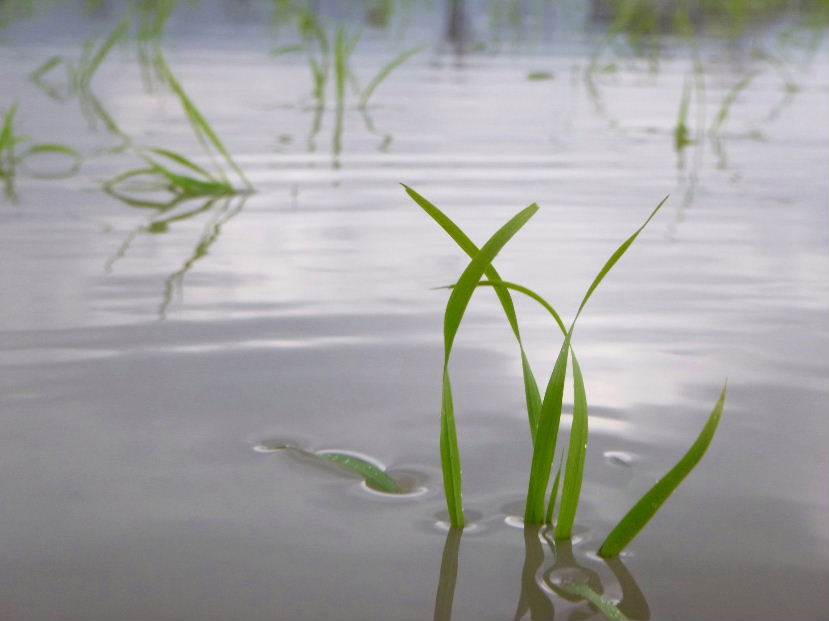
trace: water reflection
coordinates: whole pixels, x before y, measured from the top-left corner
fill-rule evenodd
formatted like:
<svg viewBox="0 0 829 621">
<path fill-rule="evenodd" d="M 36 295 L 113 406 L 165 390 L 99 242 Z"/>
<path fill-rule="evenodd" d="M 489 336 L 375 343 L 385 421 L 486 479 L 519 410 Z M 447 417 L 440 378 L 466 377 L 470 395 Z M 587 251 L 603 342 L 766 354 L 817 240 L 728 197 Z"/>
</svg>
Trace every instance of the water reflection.
<svg viewBox="0 0 829 621">
<path fill-rule="evenodd" d="M 553 621 L 555 617 L 555 603 L 563 604 L 567 621 L 578 621 L 594 617 L 599 613 L 610 619 L 650 620 L 650 610 L 643 592 L 621 559 L 598 559 L 610 570 L 621 593 L 618 603 L 603 596 L 605 586 L 599 573 L 579 563 L 574 556 L 571 540 L 555 541 L 548 527 L 525 526 L 523 530 L 524 544 L 524 561 L 520 581 L 520 592 L 513 621 L 528 618 L 532 621 Z M 463 530 L 450 527 L 445 540 L 435 602 L 434 621 L 451 621 L 452 611 L 459 567 L 460 546 Z M 553 563 L 549 563 L 544 547 L 549 549 Z"/>
<path fill-rule="evenodd" d="M 243 210 L 247 196 L 216 197 L 197 204 L 180 196 L 169 202 L 139 201 L 112 194 L 130 206 L 156 210 L 160 215 L 153 215 L 148 222 L 137 227 L 127 235 L 116 251 L 106 262 L 105 269 L 107 273 L 111 272 L 118 261 L 125 257 L 136 238 L 143 234 L 163 234 L 168 232 L 171 225 L 207 214 L 208 217 L 202 232 L 191 252 L 183 261 L 178 269 L 165 278 L 162 297 L 158 310 L 159 319 L 165 319 L 173 302 L 182 295 L 184 278 L 197 262 L 207 255 L 211 247 L 221 235 L 223 226 Z"/>
</svg>

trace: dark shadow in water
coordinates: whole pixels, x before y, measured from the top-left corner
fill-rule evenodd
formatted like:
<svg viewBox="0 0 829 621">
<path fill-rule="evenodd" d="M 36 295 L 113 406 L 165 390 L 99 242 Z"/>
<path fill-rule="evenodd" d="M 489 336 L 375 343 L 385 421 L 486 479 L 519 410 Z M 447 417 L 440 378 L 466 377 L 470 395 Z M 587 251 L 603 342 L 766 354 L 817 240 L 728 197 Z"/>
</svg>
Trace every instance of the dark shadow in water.
<svg viewBox="0 0 829 621">
<path fill-rule="evenodd" d="M 619 558 L 603 559 L 621 589 L 621 599 L 617 604 L 603 597 L 604 585 L 598 572 L 578 564 L 573 553 L 572 544 L 569 540 L 555 542 L 548 527 L 528 526 L 523 530 L 525 558 L 521 575 L 520 590 L 514 621 L 519 621 L 529 615 L 530 621 L 555 621 L 555 597 L 577 606 L 567 614 L 567 621 L 577 621 L 594 617 L 598 613 L 617 619 L 629 619 L 633 621 L 650 621 L 650 611 L 646 598 L 630 572 Z M 463 530 L 450 528 L 445 541 L 435 602 L 434 621 L 451 621 L 453 604 L 458 574 L 460 545 Z M 543 542 L 547 543 L 554 562 L 541 574 L 547 560 Z M 590 593 L 589 599 L 575 592 L 572 585 L 578 585 L 582 590 Z"/>
</svg>

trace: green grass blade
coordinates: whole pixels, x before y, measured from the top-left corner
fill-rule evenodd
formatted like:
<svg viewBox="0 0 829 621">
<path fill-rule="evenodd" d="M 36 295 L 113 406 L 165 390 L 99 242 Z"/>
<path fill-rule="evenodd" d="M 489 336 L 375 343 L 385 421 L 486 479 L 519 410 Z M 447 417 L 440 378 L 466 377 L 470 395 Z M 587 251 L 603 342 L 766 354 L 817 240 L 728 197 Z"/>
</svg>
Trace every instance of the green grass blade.
<svg viewBox="0 0 829 621">
<path fill-rule="evenodd" d="M 205 118 L 196 107 L 170 69 L 163 57 L 159 55 L 158 61 L 159 69 L 163 75 L 166 82 L 177 96 L 196 134 L 203 140 L 207 142 L 223 157 L 225 161 L 249 189 L 253 188 L 244 173 L 230 155 L 224 145 Z"/>
<path fill-rule="evenodd" d="M 573 363 L 574 401 L 573 423 L 570 434 L 570 441 L 566 465 L 564 486 L 555 534 L 557 539 L 570 538 L 581 489 L 588 436 L 588 411 L 585 386 L 582 373 L 575 352 L 571 346 L 570 351 Z M 503 281 L 496 283 L 481 281 L 478 286 L 492 286 L 496 284 L 523 294 L 538 302 L 553 318 L 562 333 L 567 336 L 565 325 L 556 311 L 543 297 L 528 288 L 515 283 Z M 559 483 L 560 469 L 554 481 L 545 519 L 546 523 L 552 524 L 552 516 Z"/>
<path fill-rule="evenodd" d="M 349 454 L 325 451 L 314 454 L 321 459 L 335 464 L 343 469 L 361 476 L 369 486 L 383 492 L 394 494 L 402 493 L 396 481 L 383 470 L 370 462 L 355 456 Z"/>
<path fill-rule="evenodd" d="M 90 56 L 85 58 L 82 64 L 81 75 L 81 85 L 86 86 L 90 83 L 94 75 L 107 56 L 118 41 L 128 33 L 130 24 L 128 19 L 123 19 L 116 27 L 113 31 L 96 51 Z"/>
<path fill-rule="evenodd" d="M 464 313 L 474 291 L 483 274 L 501 249 L 509 240 L 539 209 L 538 205 L 532 204 L 517 214 L 492 236 L 474 257 L 460 277 L 451 292 L 444 319 L 445 362 L 448 362 L 449 356 L 454 339 Z"/>
<path fill-rule="evenodd" d="M 552 526 L 553 525 L 555 506 L 558 494 L 561 471 L 561 466 L 559 466 L 555 476 L 545 518 L 545 523 Z"/>
<path fill-rule="evenodd" d="M 534 445 L 525 512 L 525 524 L 542 524 L 545 519 L 545 497 L 557 441 L 562 408 L 564 386 L 566 377 L 570 337 L 568 332 L 557 358 L 546 389 L 539 416 Z"/>
<path fill-rule="evenodd" d="M 579 501 L 583 477 L 588 439 L 588 407 L 584 382 L 580 366 L 574 353 L 572 357 L 574 392 L 574 398 L 573 419 L 570 434 L 561 503 L 555 530 L 555 539 L 570 539 Z"/>
<path fill-rule="evenodd" d="M 162 176 L 168 180 L 172 191 L 183 194 L 189 197 L 204 196 L 223 196 L 235 193 L 233 188 L 227 183 L 223 181 L 205 181 L 184 175 L 178 174 L 148 158 L 155 173 Z"/>
<path fill-rule="evenodd" d="M 441 424 L 441 454 L 444 477 L 444 488 L 452 526 L 462 528 L 464 524 L 461 471 L 450 379 L 448 367 L 454 340 L 466 309 L 481 277 L 502 248 L 538 210 L 538 206 L 533 204 L 515 215 L 491 237 L 469 263 L 451 292 L 444 315 L 444 359 Z"/>
<path fill-rule="evenodd" d="M 440 426 L 441 425 L 439 446 L 441 461 L 444 492 L 451 525 L 455 528 L 463 528 L 465 524 L 462 495 L 462 473 L 455 421 L 451 383 L 449 375 L 448 366 L 444 366 L 442 381 L 441 412 Z"/>
<path fill-rule="evenodd" d="M 625 253 L 667 200 L 667 195 L 656 207 L 641 226 L 619 246 L 607 261 L 594 279 L 584 296 L 563 343 L 547 385 L 538 420 L 538 426 L 535 438 L 525 513 L 525 522 L 529 524 L 541 524 L 545 518 L 544 502 L 552 465 L 559 430 L 570 343 L 576 322 L 590 298 L 604 278 Z"/>
<path fill-rule="evenodd" d="M 175 162 L 184 167 L 203 176 L 208 179 L 215 181 L 212 175 L 207 170 L 181 155 L 170 150 L 158 148 L 151 148 L 151 152 Z"/>
<path fill-rule="evenodd" d="M 414 56 L 424 49 L 425 46 L 420 46 L 403 52 L 381 68 L 377 74 L 369 83 L 364 90 L 361 96 L 359 106 L 366 107 L 370 98 L 383 81 L 387 79 L 390 74 Z"/>
<path fill-rule="evenodd" d="M 562 585 L 562 589 L 586 600 L 591 604 L 608 619 L 611 621 L 628 621 L 629 618 L 611 601 L 595 591 L 588 585 L 584 583 L 569 583 Z"/>
<path fill-rule="evenodd" d="M 508 289 L 497 284 L 502 279 L 494 266 L 489 265 L 485 271 L 486 277 L 493 287 L 521 350 L 522 370 L 529 423 L 532 437 L 534 438 L 538 415 L 541 405 L 541 398 L 537 384 L 528 360 L 525 354 L 513 301 Z M 404 189 L 413 201 L 443 229 L 470 258 L 476 256 L 479 250 L 476 244 L 441 210 L 413 189 L 403 184 Z"/>
<path fill-rule="evenodd" d="M 718 400 L 703 429 L 689 450 L 672 469 L 649 490 L 618 523 L 607 537 L 600 548 L 598 554 L 606 559 L 617 556 L 644 527 L 703 457 L 713 438 L 722 415 L 728 387 L 724 386 Z"/>
</svg>

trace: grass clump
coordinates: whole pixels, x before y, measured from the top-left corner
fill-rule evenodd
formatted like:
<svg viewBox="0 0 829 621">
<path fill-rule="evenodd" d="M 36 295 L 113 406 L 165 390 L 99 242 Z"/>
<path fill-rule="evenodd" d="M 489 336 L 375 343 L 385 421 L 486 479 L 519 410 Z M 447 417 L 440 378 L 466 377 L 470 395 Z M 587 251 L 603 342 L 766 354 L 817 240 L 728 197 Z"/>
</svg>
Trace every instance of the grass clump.
<svg viewBox="0 0 829 621">
<path fill-rule="evenodd" d="M 462 483 L 455 417 L 449 373 L 449 360 L 457 332 L 474 290 L 481 285 L 495 290 L 520 349 L 525 393 L 533 450 L 524 517 L 527 525 L 553 524 L 559 487 L 561 498 L 554 530 L 556 539 L 566 540 L 571 537 L 580 498 L 588 438 L 588 403 L 584 377 L 572 346 L 575 326 L 590 299 L 606 276 L 624 255 L 667 201 L 667 197 L 660 202 L 641 225 L 612 253 L 586 290 L 572 322 L 568 328 L 556 310 L 538 294 L 522 285 L 502 280 L 491 264 L 504 245 L 521 229 L 538 210 L 537 205 L 532 205 L 514 216 L 479 249 L 447 215 L 411 188 L 404 186 L 407 193 L 460 247 L 472 259 L 452 288 L 444 316 L 444 357 L 442 386 L 440 442 L 445 494 L 451 522 L 454 527 L 463 528 L 465 523 L 462 496 Z M 724 389 L 702 433 L 683 459 L 640 500 L 612 531 L 599 551 L 603 557 L 615 557 L 636 536 L 701 459 L 712 439 L 724 407 L 725 393 Z M 542 397 L 526 356 L 510 292 L 515 292 L 535 300 L 551 315 L 564 338 Z M 573 418 L 566 459 L 561 460 L 549 498 L 548 487 L 553 467 L 562 415 L 564 389 L 571 360 L 574 393 Z"/>
<path fill-rule="evenodd" d="M 164 80 L 178 99 L 196 137 L 213 162 L 213 171 L 209 170 L 181 154 L 165 148 L 137 149 L 137 153 L 147 165 L 125 171 L 103 184 L 106 191 L 120 198 L 128 197 L 131 191 L 162 191 L 173 195 L 173 201 L 199 197 L 219 197 L 251 192 L 254 188 L 209 123 L 193 102 L 172 72 L 161 55 L 157 61 Z"/>
</svg>

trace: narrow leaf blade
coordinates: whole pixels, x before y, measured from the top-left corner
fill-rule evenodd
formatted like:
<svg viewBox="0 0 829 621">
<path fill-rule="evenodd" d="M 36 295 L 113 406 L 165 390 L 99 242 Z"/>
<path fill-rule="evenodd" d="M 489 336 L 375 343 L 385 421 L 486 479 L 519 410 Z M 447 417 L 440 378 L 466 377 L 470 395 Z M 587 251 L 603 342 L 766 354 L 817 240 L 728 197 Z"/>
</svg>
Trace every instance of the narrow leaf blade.
<svg viewBox="0 0 829 621">
<path fill-rule="evenodd" d="M 617 556 L 644 527 L 704 456 L 714 436 L 723 412 L 728 386 L 724 386 L 719 398 L 702 431 L 688 451 L 675 466 L 644 495 L 618 523 L 607 537 L 599 550 L 598 554 L 606 559 Z"/>
</svg>

